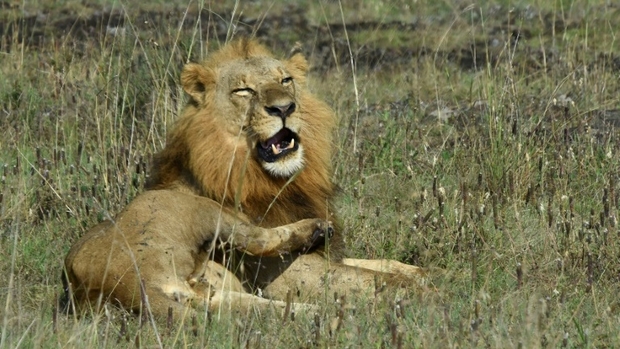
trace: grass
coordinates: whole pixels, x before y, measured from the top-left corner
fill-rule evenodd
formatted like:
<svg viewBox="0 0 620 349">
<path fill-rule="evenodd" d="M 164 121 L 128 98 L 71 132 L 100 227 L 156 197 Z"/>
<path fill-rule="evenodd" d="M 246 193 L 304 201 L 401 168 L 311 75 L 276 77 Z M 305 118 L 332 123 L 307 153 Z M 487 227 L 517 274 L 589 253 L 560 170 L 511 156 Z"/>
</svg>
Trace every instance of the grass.
<svg viewBox="0 0 620 349">
<path fill-rule="evenodd" d="M 303 1 L 297 5 L 242 3 L 236 13 L 228 6 L 177 2 L 141 7 L 99 2 L 40 3 L 38 19 L 36 6 L 6 8 L 2 15 L 0 50 L 0 127 L 5 131 L 0 146 L 0 270 L 7 281 L 0 284 L 1 347 L 249 347 L 537 347 L 594 348 L 620 346 L 617 289 L 620 273 L 618 234 L 619 183 L 618 132 L 620 113 L 618 32 L 620 8 L 604 0 L 535 2 L 493 0 L 470 7 L 456 1 L 432 2 L 369 1 L 360 6 L 344 3 L 342 17 L 337 2 Z M 212 316 L 154 327 L 116 311 L 77 319 L 56 314 L 62 261 L 72 242 L 98 221 L 116 213 L 142 189 L 151 155 L 163 146 L 166 133 L 183 106 L 184 96 L 177 83 L 182 63 L 199 58 L 224 40 L 232 17 L 239 35 L 252 33 L 264 15 L 258 37 L 282 55 L 299 39 L 314 66 L 309 86 L 335 109 L 341 120 L 338 132 L 335 180 L 342 189 L 338 202 L 351 257 L 394 259 L 431 268 L 433 292 L 410 292 L 394 298 L 359 300 L 351 296 L 321 301 L 321 312 L 284 322 L 277 313 L 238 318 Z M 356 70 L 350 67 L 349 47 L 341 23 L 344 17 Z M 112 31 L 118 21 L 126 31 Z"/>
</svg>

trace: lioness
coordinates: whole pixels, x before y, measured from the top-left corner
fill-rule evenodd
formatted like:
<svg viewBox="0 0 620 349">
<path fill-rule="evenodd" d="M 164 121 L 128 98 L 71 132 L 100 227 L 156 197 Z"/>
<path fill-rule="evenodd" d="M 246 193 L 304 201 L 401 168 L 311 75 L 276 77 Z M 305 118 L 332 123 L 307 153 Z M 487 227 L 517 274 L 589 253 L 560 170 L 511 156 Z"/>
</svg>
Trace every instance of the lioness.
<svg viewBox="0 0 620 349">
<path fill-rule="evenodd" d="M 132 310 L 139 310 L 145 303 L 156 316 L 165 316 L 171 307 L 178 316 L 190 307 L 205 306 L 212 310 L 225 306 L 241 311 L 274 305 L 283 308 L 289 290 L 306 302 L 326 292 L 374 292 L 377 275 L 391 286 L 415 283 L 423 273 L 419 268 L 393 261 L 345 259 L 341 230 L 333 213 L 332 200 L 334 193 L 330 161 L 332 154 L 332 134 L 337 119 L 331 109 L 304 88 L 308 65 L 303 55 L 298 53 L 286 60 L 278 60 L 264 47 L 252 40 L 242 39 L 227 45 L 200 64 L 188 63 L 181 74 L 181 84 L 191 99 L 168 137 L 166 147 L 156 155 L 146 192 L 138 196 L 113 220 L 96 225 L 72 247 L 66 259 L 66 290 L 77 306 L 96 306 L 107 300 Z M 255 295 L 259 291 L 269 299 Z"/>
</svg>

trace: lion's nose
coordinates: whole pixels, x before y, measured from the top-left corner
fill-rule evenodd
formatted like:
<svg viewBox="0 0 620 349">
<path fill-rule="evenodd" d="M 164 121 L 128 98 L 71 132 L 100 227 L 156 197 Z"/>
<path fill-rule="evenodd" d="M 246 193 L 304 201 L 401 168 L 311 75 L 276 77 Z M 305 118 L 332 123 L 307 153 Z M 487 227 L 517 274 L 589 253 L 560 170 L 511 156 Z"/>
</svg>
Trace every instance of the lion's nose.
<svg viewBox="0 0 620 349">
<path fill-rule="evenodd" d="M 292 102 L 286 105 L 280 105 L 266 106 L 265 109 L 268 114 L 272 116 L 276 116 L 281 118 L 283 120 L 287 118 L 289 116 L 295 111 L 296 107 L 295 103 Z"/>
</svg>

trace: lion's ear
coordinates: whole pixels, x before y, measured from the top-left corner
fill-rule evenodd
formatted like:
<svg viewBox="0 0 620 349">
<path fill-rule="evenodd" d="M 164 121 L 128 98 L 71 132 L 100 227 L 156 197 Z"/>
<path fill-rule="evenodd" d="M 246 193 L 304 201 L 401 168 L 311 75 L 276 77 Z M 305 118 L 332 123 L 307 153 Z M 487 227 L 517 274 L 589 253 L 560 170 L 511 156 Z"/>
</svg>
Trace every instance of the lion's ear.
<svg viewBox="0 0 620 349">
<path fill-rule="evenodd" d="M 302 53 L 296 53 L 290 57 L 287 63 L 288 68 L 293 75 L 297 75 L 299 77 L 304 78 L 307 73 L 309 68 L 308 63 L 306 59 Z"/>
<path fill-rule="evenodd" d="M 185 65 L 181 74 L 181 83 L 184 90 L 199 104 L 203 104 L 205 100 L 205 95 L 207 91 L 214 82 L 214 77 L 212 71 L 199 64 L 193 63 L 189 63 Z"/>
</svg>

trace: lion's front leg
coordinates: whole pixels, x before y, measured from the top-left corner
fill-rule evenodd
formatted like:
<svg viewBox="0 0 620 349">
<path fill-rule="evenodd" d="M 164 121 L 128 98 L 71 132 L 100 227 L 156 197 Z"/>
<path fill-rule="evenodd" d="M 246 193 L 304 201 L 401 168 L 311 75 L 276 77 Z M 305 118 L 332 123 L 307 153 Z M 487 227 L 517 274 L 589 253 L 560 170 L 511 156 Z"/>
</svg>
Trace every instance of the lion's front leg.
<svg viewBox="0 0 620 349">
<path fill-rule="evenodd" d="M 320 219 L 305 219 L 295 223 L 273 228 L 264 228 L 245 225 L 236 228 L 232 235 L 228 238 L 233 241 L 228 241 L 237 249 L 255 256 L 274 257 L 289 253 L 295 251 L 304 252 L 308 252 L 317 247 L 324 245 L 325 239 L 329 239 L 333 234 L 333 229 L 331 223 Z"/>
</svg>

